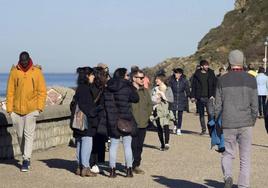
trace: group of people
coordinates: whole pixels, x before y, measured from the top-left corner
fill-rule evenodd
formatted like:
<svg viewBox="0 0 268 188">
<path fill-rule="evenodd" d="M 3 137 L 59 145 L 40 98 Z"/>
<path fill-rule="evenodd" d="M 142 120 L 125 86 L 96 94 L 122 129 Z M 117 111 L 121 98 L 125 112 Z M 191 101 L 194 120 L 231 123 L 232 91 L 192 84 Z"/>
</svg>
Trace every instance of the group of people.
<svg viewBox="0 0 268 188">
<path fill-rule="evenodd" d="M 222 166 L 226 188 L 231 187 L 233 183 L 232 174 L 232 161 L 235 155 L 235 146 L 239 144 L 240 159 L 241 163 L 238 187 L 249 187 L 250 161 L 250 152 L 252 136 L 252 129 L 258 115 L 258 96 L 257 87 L 259 92 L 259 102 L 265 103 L 267 92 L 260 92 L 259 85 L 264 83 L 263 75 L 264 71 L 261 67 L 257 79 L 244 71 L 244 54 L 238 50 L 230 51 L 228 58 L 230 66 L 228 72 L 216 77 L 207 60 L 201 60 L 197 69 L 189 82 L 183 72 L 182 68 L 174 68 L 172 76 L 167 77 L 164 71 L 157 72 L 154 79 L 155 85 L 150 90 L 148 78 L 142 70 L 137 67 L 133 67 L 130 74 L 126 68 L 119 68 L 115 70 L 113 76 L 110 76 L 108 66 L 102 63 L 95 67 L 78 67 L 77 88 L 70 107 L 71 113 L 71 124 L 74 120 L 77 105 L 86 117 L 87 127 L 83 130 L 72 128 L 76 144 L 77 169 L 75 173 L 83 177 L 90 177 L 97 176 L 92 167 L 98 168 L 97 164 L 105 161 L 105 144 L 109 138 L 110 143 L 109 150 L 109 162 L 110 172 L 109 177 L 116 178 L 116 161 L 118 145 L 122 139 L 124 148 L 126 168 L 126 177 L 133 177 L 133 172 L 137 174 L 145 174 L 144 170 L 140 169 L 142 157 L 143 146 L 149 121 L 156 126 L 160 143 L 160 151 L 167 151 L 170 147 L 169 143 L 170 125 L 174 123 L 174 132 L 178 135 L 182 134 L 181 130 L 183 117 L 183 112 L 187 109 L 188 99 L 196 103 L 200 121 L 201 135 L 206 134 L 205 109 L 208 114 L 208 120 L 222 116 L 222 126 L 225 142 L 225 150 L 222 155 Z M 7 111 L 10 115 L 17 133 L 23 159 L 21 171 L 29 171 L 36 119 L 45 106 L 46 92 L 45 80 L 40 67 L 33 64 L 28 52 L 22 52 L 19 57 L 18 65 L 12 67 L 7 85 Z M 119 129 L 118 124 L 119 118 L 127 121 L 131 126 L 130 131 L 126 132 Z M 259 110 L 265 113 L 265 105 Z M 264 82 L 268 89 L 268 81 Z"/>
</svg>

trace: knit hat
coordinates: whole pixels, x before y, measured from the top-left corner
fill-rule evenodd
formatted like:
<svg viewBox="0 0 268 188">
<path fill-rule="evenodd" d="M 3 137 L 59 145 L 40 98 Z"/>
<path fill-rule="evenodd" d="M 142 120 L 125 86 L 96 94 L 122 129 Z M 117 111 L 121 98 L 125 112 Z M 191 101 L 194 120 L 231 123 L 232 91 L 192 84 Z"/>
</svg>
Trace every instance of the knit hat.
<svg viewBox="0 0 268 188">
<path fill-rule="evenodd" d="M 244 62 L 244 55 L 242 51 L 238 50 L 234 50 L 230 52 L 228 58 L 230 64 L 233 65 L 243 66 Z"/>
<path fill-rule="evenodd" d="M 104 69 L 108 68 L 108 65 L 103 63 L 99 63 L 98 62 L 97 67 L 100 67 Z"/>
</svg>

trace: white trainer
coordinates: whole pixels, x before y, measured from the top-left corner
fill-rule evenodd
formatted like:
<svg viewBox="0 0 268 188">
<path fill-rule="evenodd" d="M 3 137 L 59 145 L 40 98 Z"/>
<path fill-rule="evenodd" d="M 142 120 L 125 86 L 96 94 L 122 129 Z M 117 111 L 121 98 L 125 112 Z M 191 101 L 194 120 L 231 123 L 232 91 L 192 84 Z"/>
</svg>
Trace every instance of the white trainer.
<svg viewBox="0 0 268 188">
<path fill-rule="evenodd" d="M 176 126 L 174 126 L 173 131 L 173 132 L 175 135 L 177 130 Z"/>
<path fill-rule="evenodd" d="M 178 135 L 182 135 L 181 130 L 182 129 L 177 129 L 176 135 L 177 134 Z"/>
<path fill-rule="evenodd" d="M 98 166 L 96 165 L 95 165 L 91 168 L 91 172 L 96 173 L 96 174 L 100 172 L 100 170 Z"/>
</svg>

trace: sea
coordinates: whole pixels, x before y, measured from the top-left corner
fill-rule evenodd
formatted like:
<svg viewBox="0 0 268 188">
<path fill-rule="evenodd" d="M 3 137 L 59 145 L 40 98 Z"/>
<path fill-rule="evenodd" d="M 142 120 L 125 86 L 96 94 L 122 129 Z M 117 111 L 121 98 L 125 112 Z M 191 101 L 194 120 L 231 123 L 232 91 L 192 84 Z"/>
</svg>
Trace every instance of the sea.
<svg viewBox="0 0 268 188">
<path fill-rule="evenodd" d="M 58 86 L 71 87 L 75 87 L 76 85 L 77 75 L 72 73 L 46 73 L 44 74 L 45 78 L 47 87 L 52 86 Z M 0 97 L 5 97 L 6 95 L 6 87 L 9 74 L 5 73 L 1 73 L 0 76 Z"/>
</svg>

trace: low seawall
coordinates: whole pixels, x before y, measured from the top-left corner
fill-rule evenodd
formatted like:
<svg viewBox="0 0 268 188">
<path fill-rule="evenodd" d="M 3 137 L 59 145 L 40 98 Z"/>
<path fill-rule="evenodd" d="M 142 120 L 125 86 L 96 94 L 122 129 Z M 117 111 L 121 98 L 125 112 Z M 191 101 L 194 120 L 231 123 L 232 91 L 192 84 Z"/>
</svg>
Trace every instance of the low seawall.
<svg viewBox="0 0 268 188">
<path fill-rule="evenodd" d="M 69 104 L 65 105 L 58 105 L 48 106 L 40 115 L 37 120 L 37 127 L 36 127 L 33 151 L 43 150 L 59 145 L 68 144 L 72 137 L 72 132 L 69 126 L 70 119 L 70 115 Z M 15 129 L 12 126 L 12 122 L 8 114 L 4 111 L 0 111 L 0 159 L 8 159 L 15 158 L 21 154 L 19 146 Z"/>
</svg>

